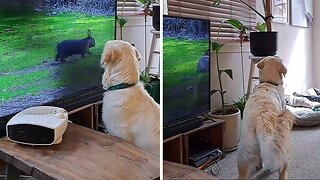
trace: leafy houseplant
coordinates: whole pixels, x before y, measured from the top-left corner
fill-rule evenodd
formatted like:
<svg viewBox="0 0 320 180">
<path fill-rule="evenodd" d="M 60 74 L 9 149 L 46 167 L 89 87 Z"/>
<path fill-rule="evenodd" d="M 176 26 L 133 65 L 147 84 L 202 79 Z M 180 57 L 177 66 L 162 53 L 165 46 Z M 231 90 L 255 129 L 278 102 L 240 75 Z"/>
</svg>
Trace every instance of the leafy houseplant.
<svg viewBox="0 0 320 180">
<path fill-rule="evenodd" d="M 246 37 L 246 31 L 249 29 L 239 21 L 235 19 L 229 19 L 227 20 L 222 21 L 222 25 L 223 23 L 227 23 L 229 24 L 236 29 L 239 30 L 240 48 L 241 59 L 243 63 L 243 42 L 245 41 Z M 239 101 L 233 101 L 234 103 L 233 105 L 240 110 L 241 118 L 242 120 L 243 116 L 243 112 L 245 107 L 246 100 L 248 99 L 249 94 L 246 94 L 239 98 Z"/>
<path fill-rule="evenodd" d="M 236 101 L 232 101 L 234 102 L 234 106 L 238 108 L 240 110 L 241 118 L 242 120 L 243 116 L 243 112 L 246 104 L 246 102 L 248 98 L 249 94 L 247 94 L 243 95 L 241 98 L 237 98 L 240 100 Z"/>
<path fill-rule="evenodd" d="M 273 32 L 272 29 L 272 19 L 273 17 L 271 13 L 271 0 L 263 0 L 262 3 L 265 11 L 264 15 L 259 12 L 253 7 L 249 4 L 247 3 L 243 0 L 238 0 L 252 10 L 259 16 L 263 19 L 264 23 L 260 24 L 261 23 L 258 23 L 256 29 L 261 32 L 250 32 L 250 48 L 251 54 L 255 55 L 256 56 L 272 56 L 276 54 L 277 50 L 277 32 Z M 221 2 L 221 0 L 213 0 L 213 6 L 218 6 Z"/>
<path fill-rule="evenodd" d="M 159 78 L 154 77 L 148 73 L 147 68 L 145 70 L 140 73 L 140 81 L 144 83 L 144 86 L 147 91 L 154 100 L 159 104 L 160 102 L 160 82 Z"/>
<path fill-rule="evenodd" d="M 259 22 L 257 25 L 257 29 L 261 32 L 265 31 L 266 28 L 268 32 L 271 32 L 272 30 L 272 26 L 271 19 L 269 18 L 273 18 L 272 14 L 271 13 L 271 0 L 262 0 L 263 8 L 264 6 L 265 15 L 264 15 L 259 12 L 253 7 L 249 4 L 242 0 L 238 0 L 252 10 L 259 16 L 264 20 L 264 23 L 260 24 Z M 218 6 L 221 2 L 223 0 L 213 0 L 213 6 Z"/>
<path fill-rule="evenodd" d="M 227 23 L 240 30 L 239 34 L 241 47 L 241 53 L 242 51 L 242 42 L 243 42 L 246 29 L 246 27 L 239 21 L 234 19 L 230 19 L 228 20 L 222 21 L 219 28 L 217 39 L 217 41 L 212 41 L 211 43 L 212 47 L 212 51 L 216 52 L 215 53 L 217 68 L 218 75 L 219 89 L 214 89 L 210 91 L 211 96 L 212 95 L 218 92 L 219 92 L 221 101 L 221 114 L 223 115 L 227 114 L 226 109 L 225 99 L 224 96 L 227 91 L 223 90 L 221 75 L 224 73 L 225 73 L 231 78 L 229 79 L 233 79 L 233 74 L 231 69 L 220 69 L 219 58 L 219 54 L 221 49 L 224 45 L 223 43 L 219 41 L 219 36 L 221 28 L 224 23 Z"/>
<path fill-rule="evenodd" d="M 222 119 L 225 121 L 225 130 L 223 138 L 225 150 L 227 151 L 231 151 L 237 148 L 237 146 L 240 140 L 240 113 L 239 109 L 238 109 L 233 106 L 227 106 L 225 102 L 225 98 L 224 96 L 227 91 L 224 90 L 222 85 L 222 81 L 221 77 L 223 73 L 227 74 L 230 79 L 233 79 L 232 69 L 220 69 L 219 59 L 220 51 L 224 44 L 223 43 L 219 41 L 219 36 L 222 25 L 225 22 L 232 23 L 232 21 L 228 20 L 226 21 L 221 22 L 218 33 L 217 37 L 217 41 L 212 41 L 211 44 L 212 49 L 215 53 L 216 60 L 219 85 L 219 89 L 214 89 L 210 91 L 211 96 L 212 95 L 218 92 L 219 92 L 221 101 L 221 108 L 212 110 L 210 114 L 213 118 Z"/>
</svg>

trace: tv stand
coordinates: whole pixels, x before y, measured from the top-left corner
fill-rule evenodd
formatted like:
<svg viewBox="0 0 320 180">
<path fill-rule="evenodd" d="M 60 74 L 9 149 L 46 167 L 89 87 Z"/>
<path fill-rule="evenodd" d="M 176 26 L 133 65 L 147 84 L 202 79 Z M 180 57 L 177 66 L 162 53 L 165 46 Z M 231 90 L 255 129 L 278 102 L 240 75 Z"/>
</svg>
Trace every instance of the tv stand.
<svg viewBox="0 0 320 180">
<path fill-rule="evenodd" d="M 99 122 L 103 121 L 102 120 L 102 101 L 103 100 L 92 103 L 86 105 L 68 112 L 69 116 L 69 120 L 76 124 L 95 130 L 98 130 L 102 131 L 99 127 Z"/>
<path fill-rule="evenodd" d="M 182 120 L 176 123 L 169 125 L 171 126 L 164 127 L 163 138 L 165 139 L 169 137 L 175 136 L 175 135 L 183 133 L 199 127 L 202 125 L 203 125 L 204 117 L 200 116 L 196 117 L 193 117 Z"/>
<path fill-rule="evenodd" d="M 217 157 L 218 150 L 222 153 L 221 158 L 224 158 L 223 136 L 225 121 L 216 119 L 211 119 L 205 116 L 201 116 L 205 119 L 203 119 L 204 124 L 199 127 L 191 130 L 163 140 L 163 156 L 164 160 L 170 161 L 182 164 L 186 164 L 198 167 L 202 164 L 206 162 L 211 161 L 213 162 L 213 158 Z M 197 160 L 196 164 L 194 160 Z"/>
</svg>

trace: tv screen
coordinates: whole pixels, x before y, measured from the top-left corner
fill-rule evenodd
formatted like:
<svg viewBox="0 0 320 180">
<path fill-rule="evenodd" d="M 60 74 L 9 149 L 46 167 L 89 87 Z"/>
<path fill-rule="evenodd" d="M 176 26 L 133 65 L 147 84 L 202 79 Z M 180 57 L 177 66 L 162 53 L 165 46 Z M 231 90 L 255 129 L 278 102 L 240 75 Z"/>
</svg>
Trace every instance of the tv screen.
<svg viewBox="0 0 320 180">
<path fill-rule="evenodd" d="M 200 114 L 209 111 L 210 107 L 210 59 L 209 54 L 210 50 L 209 37 L 209 21 L 203 20 L 185 18 L 164 16 L 163 21 L 163 93 L 163 113 L 164 127 L 183 119 L 199 115 Z"/>
<path fill-rule="evenodd" d="M 100 59 L 105 43 L 109 40 L 115 39 L 115 12 L 116 0 L 106 0 L 102 1 L 98 0 L 27 0 L 16 0 L 12 1 L 0 0 L 0 101 L 0 118 L 15 113 L 29 107 L 45 104 L 74 95 L 78 95 L 87 90 L 97 88 L 101 88 L 101 77 L 104 71 L 100 66 Z"/>
</svg>

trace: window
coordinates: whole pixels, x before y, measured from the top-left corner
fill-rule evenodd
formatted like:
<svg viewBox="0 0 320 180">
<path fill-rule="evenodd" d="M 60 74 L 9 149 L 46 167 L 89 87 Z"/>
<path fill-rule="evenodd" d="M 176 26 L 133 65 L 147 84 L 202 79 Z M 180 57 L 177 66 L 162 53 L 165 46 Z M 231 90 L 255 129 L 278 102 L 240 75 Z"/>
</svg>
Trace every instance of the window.
<svg viewBox="0 0 320 180">
<path fill-rule="evenodd" d="M 212 0 L 168 0 L 168 15 L 174 16 L 185 17 L 210 20 L 210 24 L 211 38 L 216 40 L 218 30 L 220 25 L 221 21 L 227 19 L 236 19 L 246 25 L 251 26 L 255 26 L 256 22 L 256 14 L 245 5 L 238 0 L 222 0 L 220 5 L 217 7 L 212 7 L 213 3 Z M 221 30 L 219 39 L 225 41 L 238 40 L 239 35 L 237 31 L 229 25 L 224 24 Z M 255 7 L 257 1 L 253 0 L 246 0 L 251 6 Z"/>
<path fill-rule="evenodd" d="M 272 13 L 274 17 L 273 22 L 286 23 L 288 22 L 288 4 L 287 0 L 275 0 L 273 1 L 274 5 L 271 7 L 273 8 L 272 11 L 274 13 Z"/>
<path fill-rule="evenodd" d="M 142 4 L 134 0 L 119 0 L 117 2 L 117 15 L 120 16 L 126 17 L 131 16 L 137 16 L 145 14 L 143 12 Z M 125 1 L 125 3 L 123 2 Z"/>
</svg>

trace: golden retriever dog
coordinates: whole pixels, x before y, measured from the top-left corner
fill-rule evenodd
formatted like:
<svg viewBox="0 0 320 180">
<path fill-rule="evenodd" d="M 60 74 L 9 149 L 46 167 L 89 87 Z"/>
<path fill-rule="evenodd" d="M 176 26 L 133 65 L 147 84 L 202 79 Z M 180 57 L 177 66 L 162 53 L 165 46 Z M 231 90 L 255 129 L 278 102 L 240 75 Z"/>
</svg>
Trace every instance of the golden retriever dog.
<svg viewBox="0 0 320 180">
<path fill-rule="evenodd" d="M 260 61 L 256 66 L 261 70 L 260 83 L 254 90 L 254 91 L 250 96 L 246 104 L 243 117 L 240 142 L 238 148 L 237 160 L 239 179 L 248 179 L 252 174 L 256 168 L 263 166 L 263 171 L 271 170 L 272 171 L 279 171 L 279 179 L 287 179 L 287 174 L 288 163 L 291 147 L 291 142 L 290 135 L 294 119 L 294 115 L 289 110 L 285 109 L 285 99 L 283 87 L 282 76 L 285 76 L 287 70 L 280 60 L 274 57 L 269 56 Z"/>
<path fill-rule="evenodd" d="M 159 157 L 160 153 L 160 111 L 159 104 L 157 104 L 144 88 L 143 84 L 139 82 L 139 60 L 141 59 L 141 55 L 134 46 L 127 42 L 118 40 L 114 40 L 106 43 L 101 59 L 101 67 L 103 67 L 105 71 L 102 77 L 102 84 L 106 92 L 104 93 L 102 119 L 107 129 L 110 134 L 130 142 L 139 147 Z"/>
</svg>

